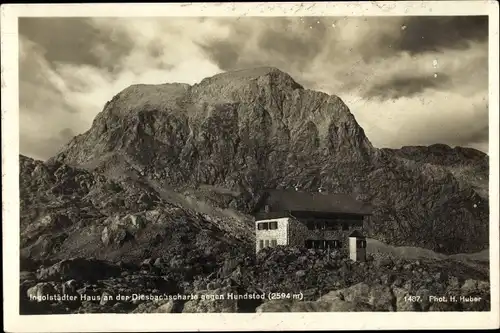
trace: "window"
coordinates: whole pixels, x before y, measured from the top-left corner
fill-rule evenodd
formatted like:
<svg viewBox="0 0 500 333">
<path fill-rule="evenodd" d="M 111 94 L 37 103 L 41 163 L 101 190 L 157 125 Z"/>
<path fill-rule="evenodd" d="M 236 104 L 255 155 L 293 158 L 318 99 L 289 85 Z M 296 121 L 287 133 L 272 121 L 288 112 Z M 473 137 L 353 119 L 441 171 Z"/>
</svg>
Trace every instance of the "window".
<svg viewBox="0 0 500 333">
<path fill-rule="evenodd" d="M 272 239 L 271 242 L 271 247 L 276 247 L 277 245 L 277 240 L 276 239 Z"/>
<path fill-rule="evenodd" d="M 312 220 L 307 223 L 307 226 L 309 230 L 328 230 L 329 228 L 329 226 L 327 222 L 325 221 Z"/>
<path fill-rule="evenodd" d="M 268 243 L 270 243 L 269 240 L 265 240 L 265 247 L 269 247 L 270 244 Z"/>
<path fill-rule="evenodd" d="M 257 226 L 258 230 L 268 230 L 269 228 L 269 223 L 267 222 L 261 222 L 260 224 L 259 222 Z"/>
<path fill-rule="evenodd" d="M 263 249 L 264 247 L 264 241 L 263 240 L 259 240 L 259 250 Z"/>
<path fill-rule="evenodd" d="M 326 248 L 327 244 L 328 241 L 324 240 L 306 240 L 305 244 L 306 248 L 321 249 L 322 249 Z"/>
<path fill-rule="evenodd" d="M 340 242 L 337 240 L 332 240 L 330 241 L 329 242 L 328 247 L 331 249 L 340 248 Z"/>
<path fill-rule="evenodd" d="M 333 249 L 340 248 L 341 244 L 339 240 L 306 240 L 305 243 L 305 247 L 309 249 Z"/>
<path fill-rule="evenodd" d="M 270 206 L 269 205 L 265 205 L 265 212 L 268 213 L 270 212 Z"/>
<path fill-rule="evenodd" d="M 271 222 L 261 222 L 257 224 L 257 229 L 260 230 L 273 230 L 278 229 L 278 223 L 275 221 Z"/>
</svg>

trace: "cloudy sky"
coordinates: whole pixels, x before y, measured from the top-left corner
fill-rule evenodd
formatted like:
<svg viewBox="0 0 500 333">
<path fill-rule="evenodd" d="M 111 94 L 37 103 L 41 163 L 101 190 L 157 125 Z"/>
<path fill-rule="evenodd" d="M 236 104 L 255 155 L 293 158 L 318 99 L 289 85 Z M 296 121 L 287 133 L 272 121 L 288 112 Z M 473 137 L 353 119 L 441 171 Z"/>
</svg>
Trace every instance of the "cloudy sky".
<svg viewBox="0 0 500 333">
<path fill-rule="evenodd" d="M 223 18 L 21 18 L 19 22 L 20 58 L 20 153 L 43 160 L 51 156 L 73 136 L 88 130 L 95 116 L 114 95 L 131 84 L 178 82 L 193 84 L 208 76 L 224 71 L 259 66 L 275 66 L 288 73 L 305 87 L 340 96 L 349 107 L 373 144 L 378 147 L 395 147 L 441 143 L 471 147 L 488 152 L 488 17 L 294 17 L 272 18 L 257 17 Z"/>
</svg>

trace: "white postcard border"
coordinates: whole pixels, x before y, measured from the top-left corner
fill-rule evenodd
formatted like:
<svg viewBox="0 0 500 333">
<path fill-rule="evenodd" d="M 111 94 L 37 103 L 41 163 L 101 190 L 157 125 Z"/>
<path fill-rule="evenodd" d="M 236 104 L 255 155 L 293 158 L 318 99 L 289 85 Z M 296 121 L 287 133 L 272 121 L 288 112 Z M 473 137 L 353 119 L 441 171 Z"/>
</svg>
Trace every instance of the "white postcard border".
<svg viewBox="0 0 500 333">
<path fill-rule="evenodd" d="M 494 1 L 420 1 L 406 2 L 393 2 L 250 3 L 142 4 L 53 4 L 1 5 L 2 105 L 2 201 L 4 293 L 4 330 L 15 332 L 49 332 L 133 331 L 256 330 L 325 330 L 342 329 L 347 330 L 370 329 L 461 329 L 499 328 L 499 199 L 498 178 L 499 162 L 499 84 L 498 3 Z M 227 16 L 400 16 L 405 15 L 489 15 L 489 98 L 490 214 L 490 246 L 491 312 L 454 312 L 394 313 L 363 312 L 349 313 L 277 313 L 231 314 L 97 314 L 20 316 L 19 311 L 19 162 L 18 38 L 17 18 L 21 16 L 98 17 Z"/>
</svg>

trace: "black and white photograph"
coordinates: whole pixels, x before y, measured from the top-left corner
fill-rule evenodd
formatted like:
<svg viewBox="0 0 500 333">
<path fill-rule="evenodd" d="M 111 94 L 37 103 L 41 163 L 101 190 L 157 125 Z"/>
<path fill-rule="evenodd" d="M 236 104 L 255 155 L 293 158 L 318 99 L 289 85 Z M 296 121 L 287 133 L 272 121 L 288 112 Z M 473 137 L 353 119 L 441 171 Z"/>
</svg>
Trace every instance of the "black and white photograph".
<svg viewBox="0 0 500 333">
<path fill-rule="evenodd" d="M 384 325 L 386 313 L 429 313 L 429 318 L 459 318 L 468 314 L 484 315 L 476 324 L 498 326 L 498 10 L 498 3 L 477 1 L 442 1 L 425 5 L 385 3 L 340 3 L 318 9 L 314 3 L 206 4 L 202 6 L 172 4 L 179 12 L 127 5 L 89 9 L 46 7 L 24 16 L 20 6 L 8 34 L 2 21 L 2 57 L 13 52 L 9 79 L 2 59 L 2 97 L 8 94 L 11 105 L 2 104 L 2 175 L 14 185 L 3 185 L 4 247 L 13 263 L 4 274 L 4 287 L 17 295 L 7 305 L 19 319 L 61 317 L 82 321 L 81 332 L 90 314 L 121 314 L 133 321 L 135 315 L 162 315 L 175 321 L 189 315 L 192 327 L 203 329 L 203 314 L 246 314 L 245 327 L 268 315 L 323 313 L 359 313 L 360 318 L 373 314 Z M 478 12 L 451 11 L 476 2 Z M 366 9 L 350 16 L 354 4 Z M 236 330 L 239 317 L 231 317 Z M 119 6 L 129 7 L 128 16 Z"/>
</svg>

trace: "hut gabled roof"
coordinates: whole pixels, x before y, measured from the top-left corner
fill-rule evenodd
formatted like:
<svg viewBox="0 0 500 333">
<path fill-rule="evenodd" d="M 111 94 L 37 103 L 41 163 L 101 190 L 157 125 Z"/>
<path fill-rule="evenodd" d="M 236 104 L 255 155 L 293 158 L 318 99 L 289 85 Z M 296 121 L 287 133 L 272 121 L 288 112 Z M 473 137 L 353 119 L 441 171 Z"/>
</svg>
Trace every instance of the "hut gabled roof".
<svg viewBox="0 0 500 333">
<path fill-rule="evenodd" d="M 256 212 L 260 210 L 267 204 L 273 212 L 285 211 L 294 212 L 292 211 L 331 213 L 347 214 L 366 215 L 371 215 L 373 207 L 369 204 L 355 199 L 352 195 L 342 194 L 336 194 L 321 192 L 305 192 L 289 190 L 267 190 L 262 198 L 256 208 Z"/>
</svg>

